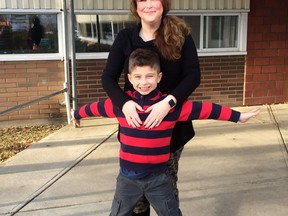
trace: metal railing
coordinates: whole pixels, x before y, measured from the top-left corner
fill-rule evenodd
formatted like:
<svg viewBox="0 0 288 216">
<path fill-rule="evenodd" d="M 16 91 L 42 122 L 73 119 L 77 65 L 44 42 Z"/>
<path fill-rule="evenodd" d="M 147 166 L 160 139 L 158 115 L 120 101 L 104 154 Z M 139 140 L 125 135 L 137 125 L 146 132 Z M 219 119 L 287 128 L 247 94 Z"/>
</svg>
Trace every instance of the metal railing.
<svg viewBox="0 0 288 216">
<path fill-rule="evenodd" d="M 64 89 L 58 91 L 42 97 L 32 100 L 22 104 L 17 105 L 6 110 L 0 112 L 0 116 L 8 113 L 21 108 L 35 103 L 46 99 L 57 95 L 63 93 L 67 92 L 68 90 L 68 88 L 64 88 Z"/>
</svg>

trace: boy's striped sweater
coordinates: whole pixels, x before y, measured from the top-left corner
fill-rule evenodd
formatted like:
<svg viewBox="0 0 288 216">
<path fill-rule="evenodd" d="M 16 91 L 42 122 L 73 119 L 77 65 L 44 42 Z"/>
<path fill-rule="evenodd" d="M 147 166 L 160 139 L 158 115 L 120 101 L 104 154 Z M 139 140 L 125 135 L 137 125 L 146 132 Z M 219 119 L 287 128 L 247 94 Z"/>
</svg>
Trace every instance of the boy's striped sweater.
<svg viewBox="0 0 288 216">
<path fill-rule="evenodd" d="M 74 112 L 74 118 L 78 120 L 82 118 L 93 116 L 100 116 L 112 118 L 117 118 L 119 122 L 119 140 L 121 145 L 120 150 L 120 165 L 121 169 L 129 170 L 138 173 L 158 171 L 166 168 L 166 163 L 169 159 L 170 153 L 170 141 L 173 128 L 177 121 L 186 121 L 206 119 L 211 119 L 238 122 L 241 113 L 224 106 L 209 102 L 197 102 L 187 101 L 171 110 L 158 127 L 151 129 L 147 129 L 143 126 L 140 128 L 134 128 L 128 125 L 123 112 L 117 107 L 113 105 L 111 99 L 106 99 L 106 100 L 84 105 Z M 127 94 L 136 102 L 143 107 L 144 110 L 166 97 L 159 90 L 155 90 L 148 95 L 142 96 L 137 92 L 128 91 Z M 138 112 L 140 119 L 144 122 L 149 113 Z"/>
</svg>

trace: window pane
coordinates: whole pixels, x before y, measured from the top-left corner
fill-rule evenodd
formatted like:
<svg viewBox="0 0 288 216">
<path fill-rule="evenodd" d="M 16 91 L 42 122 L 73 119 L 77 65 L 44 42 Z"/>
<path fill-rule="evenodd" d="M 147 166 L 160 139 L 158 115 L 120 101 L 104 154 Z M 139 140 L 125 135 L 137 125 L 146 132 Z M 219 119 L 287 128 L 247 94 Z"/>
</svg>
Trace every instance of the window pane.
<svg viewBox="0 0 288 216">
<path fill-rule="evenodd" d="M 191 28 L 191 33 L 195 44 L 198 50 L 200 46 L 200 16 L 177 16 L 181 18 L 182 18 L 188 23 Z"/>
<path fill-rule="evenodd" d="M 204 44 L 204 48 L 237 48 L 238 46 L 238 16 L 205 16 L 204 19 L 204 39 L 203 37 Z"/>
<path fill-rule="evenodd" d="M 116 15 L 76 15 L 76 52 L 109 52 L 111 46 L 119 31 L 136 23 L 132 20 L 129 15 L 120 15 L 114 14 Z"/>
<path fill-rule="evenodd" d="M 57 14 L 44 14 L 40 15 L 32 14 L 2 14 L 0 17 L 0 54 L 12 54 L 35 53 L 58 53 L 58 43 L 57 20 Z"/>
</svg>

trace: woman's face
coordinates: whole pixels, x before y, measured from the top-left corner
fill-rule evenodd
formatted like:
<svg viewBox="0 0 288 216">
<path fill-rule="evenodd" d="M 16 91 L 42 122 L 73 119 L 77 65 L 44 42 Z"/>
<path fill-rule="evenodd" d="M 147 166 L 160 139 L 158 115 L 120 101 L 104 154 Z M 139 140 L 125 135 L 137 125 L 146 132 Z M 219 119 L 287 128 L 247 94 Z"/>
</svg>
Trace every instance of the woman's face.
<svg viewBox="0 0 288 216">
<path fill-rule="evenodd" d="M 136 0 L 137 4 L 137 12 L 141 20 L 141 22 L 145 22 L 147 24 L 157 24 L 161 22 L 162 15 L 163 13 L 163 8 L 162 1 L 160 0 Z"/>
</svg>

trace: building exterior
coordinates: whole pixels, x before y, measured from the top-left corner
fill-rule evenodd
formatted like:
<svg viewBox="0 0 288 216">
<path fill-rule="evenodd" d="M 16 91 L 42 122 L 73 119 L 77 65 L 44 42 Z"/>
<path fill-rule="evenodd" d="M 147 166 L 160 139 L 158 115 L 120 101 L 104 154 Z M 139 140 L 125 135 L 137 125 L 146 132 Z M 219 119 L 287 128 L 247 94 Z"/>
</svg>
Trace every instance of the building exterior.
<svg viewBox="0 0 288 216">
<path fill-rule="evenodd" d="M 101 86 L 101 76 L 109 51 L 110 46 L 120 30 L 135 23 L 129 15 L 128 0 L 74 0 L 75 23 L 71 22 L 71 1 L 66 0 L 32 0 L 28 1 L 8 0 L 0 0 L 0 112 L 9 108 L 63 89 L 63 84 L 74 86 L 75 96 L 72 95 L 78 106 L 93 101 L 107 97 Z M 202 83 L 189 98 L 195 100 L 207 100 L 231 106 L 283 103 L 288 101 L 288 0 L 184 0 L 172 1 L 172 9 L 170 13 L 184 18 L 191 26 L 193 38 L 197 47 L 199 56 L 202 76 Z M 0 116 L 0 121 L 40 119 L 66 116 L 64 95 L 60 94 L 51 98 Z M 41 38 L 39 45 L 34 45 L 31 29 L 34 25 L 35 18 L 39 19 L 45 33 Z M 72 82 L 67 75 L 67 69 L 72 75 Z M 76 71 L 75 78 L 75 86 L 73 80 L 73 71 Z"/>
</svg>

